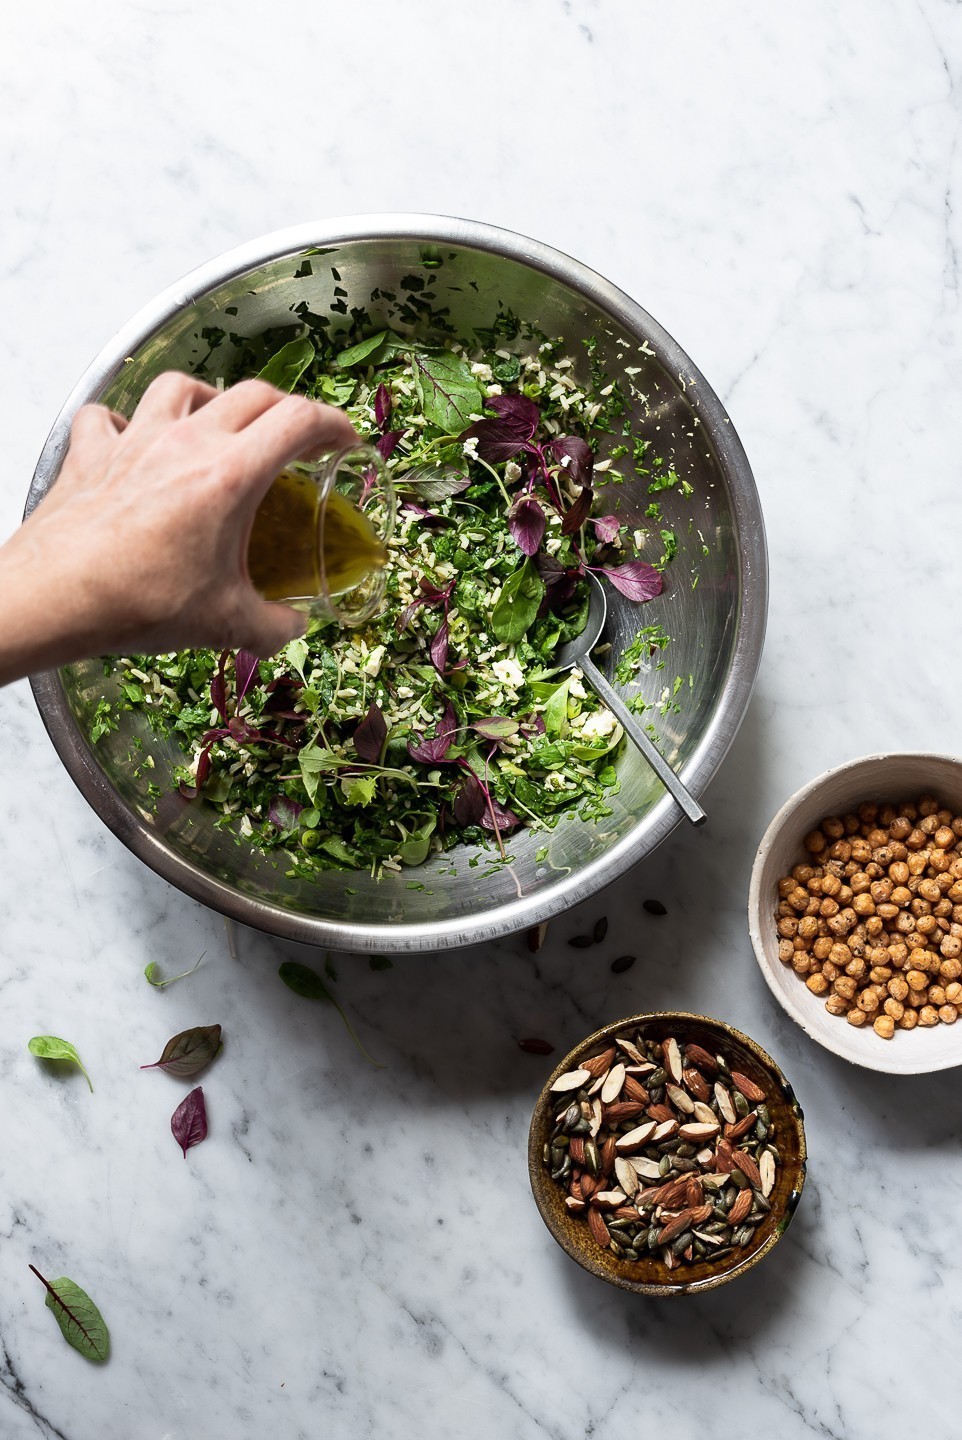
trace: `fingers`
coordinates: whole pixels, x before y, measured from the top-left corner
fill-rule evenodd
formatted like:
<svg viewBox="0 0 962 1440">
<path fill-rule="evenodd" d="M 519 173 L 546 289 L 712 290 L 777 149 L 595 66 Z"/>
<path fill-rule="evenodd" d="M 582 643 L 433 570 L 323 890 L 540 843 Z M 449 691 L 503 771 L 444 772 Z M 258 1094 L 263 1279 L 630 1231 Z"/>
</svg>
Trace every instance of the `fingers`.
<svg viewBox="0 0 962 1440">
<path fill-rule="evenodd" d="M 147 388 L 138 404 L 131 422 L 131 426 L 141 429 L 185 418 L 217 398 L 222 393 L 204 382 L 180 372 L 170 371 L 159 375 Z"/>
<path fill-rule="evenodd" d="M 331 406 L 288 395 L 279 403 L 267 410 L 245 428 L 241 439 L 253 486 L 263 493 L 280 470 L 294 459 L 315 457 L 326 450 L 333 450 L 359 444 L 359 437 L 344 412 Z"/>
<path fill-rule="evenodd" d="M 305 633 L 309 617 L 299 611 L 281 604 L 254 600 L 248 608 L 243 625 L 245 636 L 243 647 L 262 657 L 268 657 L 276 653 L 292 640 Z"/>
<path fill-rule="evenodd" d="M 71 445 L 75 446 L 87 444 L 89 442 L 100 443 L 113 440 L 125 429 L 128 423 L 124 417 L 101 405 L 90 404 L 81 407 L 76 413 L 71 425 Z"/>
<path fill-rule="evenodd" d="M 231 432 L 237 432 L 245 428 L 261 415 L 289 398 L 285 394 L 266 382 L 257 378 L 240 382 L 218 395 L 215 402 L 204 409 L 197 422 L 206 428 L 215 427 Z"/>
</svg>

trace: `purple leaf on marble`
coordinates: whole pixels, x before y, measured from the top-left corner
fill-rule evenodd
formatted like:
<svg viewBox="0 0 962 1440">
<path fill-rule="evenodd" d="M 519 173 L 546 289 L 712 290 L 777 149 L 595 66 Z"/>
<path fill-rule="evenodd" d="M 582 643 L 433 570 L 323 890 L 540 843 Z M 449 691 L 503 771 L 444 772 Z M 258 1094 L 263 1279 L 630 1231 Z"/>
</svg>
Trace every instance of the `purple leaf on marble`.
<svg viewBox="0 0 962 1440">
<path fill-rule="evenodd" d="M 205 1100 L 202 1087 L 195 1087 L 177 1107 L 172 1115 L 170 1125 L 173 1136 L 181 1148 L 186 1159 L 188 1149 L 200 1144 L 208 1136 L 208 1124 Z"/>
</svg>

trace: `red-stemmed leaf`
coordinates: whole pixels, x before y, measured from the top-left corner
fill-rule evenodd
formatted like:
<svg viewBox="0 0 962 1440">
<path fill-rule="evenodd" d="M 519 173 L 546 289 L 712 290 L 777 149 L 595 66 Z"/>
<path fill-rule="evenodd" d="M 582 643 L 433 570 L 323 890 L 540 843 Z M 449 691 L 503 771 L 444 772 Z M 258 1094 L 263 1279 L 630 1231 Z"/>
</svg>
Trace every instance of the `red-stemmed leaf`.
<svg viewBox="0 0 962 1440">
<path fill-rule="evenodd" d="M 195 1087 L 177 1107 L 172 1115 L 170 1125 L 173 1136 L 182 1150 L 185 1160 L 189 1149 L 201 1143 L 208 1136 L 208 1123 L 204 1095 L 202 1087 Z"/>
<path fill-rule="evenodd" d="M 508 528 L 514 540 L 525 555 L 532 556 L 536 553 L 541 543 L 546 525 L 546 517 L 540 504 L 531 496 L 524 496 L 515 503 L 508 515 Z"/>
<path fill-rule="evenodd" d="M 477 455 L 489 464 L 499 463 L 513 458 L 532 440 L 540 422 L 540 411 L 533 401 L 523 396 L 508 394 L 485 399 L 485 408 L 496 411 L 496 418 L 485 418 L 475 422 L 457 438 L 462 442 L 474 437 L 477 441 Z"/>
<path fill-rule="evenodd" d="M 593 471 L 593 455 L 590 447 L 582 438 L 573 436 L 562 436 L 550 442 L 548 447 L 553 457 L 564 471 L 575 483 L 583 486 L 590 485 Z"/>
<path fill-rule="evenodd" d="M 439 674 L 443 675 L 447 664 L 449 641 L 449 627 L 446 615 L 442 620 L 430 643 L 429 651 L 431 662 Z"/>
<path fill-rule="evenodd" d="M 641 560 L 634 560 L 617 567 L 603 567 L 601 572 L 617 590 L 631 600 L 638 602 L 650 600 L 662 592 L 664 584 L 662 575 L 652 566 Z"/>
<path fill-rule="evenodd" d="M 482 827 L 497 833 L 502 833 L 518 826 L 521 822 L 515 814 L 498 802 L 496 798 L 489 793 L 485 810 L 480 821 Z"/>
<path fill-rule="evenodd" d="M 379 763 L 384 743 L 387 737 L 388 728 L 384 715 L 377 703 L 372 701 L 366 716 L 359 724 L 353 735 L 353 745 L 360 759 L 373 764 Z"/>
<path fill-rule="evenodd" d="M 380 383 L 376 392 L 374 403 L 374 409 L 375 419 L 379 430 L 384 431 L 393 407 L 392 396 L 385 384 Z"/>
<path fill-rule="evenodd" d="M 453 707 L 449 702 L 444 714 L 436 727 L 434 737 L 426 738 L 422 735 L 416 745 L 409 741 L 407 747 L 409 755 L 415 760 L 427 764 L 437 764 L 443 762 L 458 730 L 457 716 Z"/>
<path fill-rule="evenodd" d="M 221 1047 L 221 1025 L 196 1027 L 179 1033 L 168 1041 L 159 1060 L 139 1068 L 160 1068 L 181 1078 L 188 1078 L 197 1073 L 214 1059 Z"/>
<path fill-rule="evenodd" d="M 591 522 L 594 527 L 598 540 L 602 543 L 610 543 L 615 540 L 621 528 L 621 523 L 615 515 L 607 515 L 593 518 Z"/>
<path fill-rule="evenodd" d="M 562 520 L 561 530 L 563 535 L 570 535 L 576 533 L 584 524 L 587 519 L 593 498 L 593 492 L 590 485 L 584 485 L 575 501 L 565 513 Z"/>
<path fill-rule="evenodd" d="M 268 809 L 267 817 L 270 823 L 280 830 L 285 831 L 293 830 L 297 826 L 298 818 L 304 806 L 298 802 L 283 794 L 278 794 L 271 799 Z"/>
<path fill-rule="evenodd" d="M 259 658 L 251 652 L 242 650 L 237 653 L 235 661 L 235 674 L 236 698 L 238 705 L 244 697 L 252 682 L 258 675 Z"/>
<path fill-rule="evenodd" d="M 512 736 L 518 733 L 520 727 L 519 722 L 509 717 L 499 716 L 481 718 L 471 723 L 471 728 L 486 738 L 494 740 L 498 740 Z"/>
</svg>

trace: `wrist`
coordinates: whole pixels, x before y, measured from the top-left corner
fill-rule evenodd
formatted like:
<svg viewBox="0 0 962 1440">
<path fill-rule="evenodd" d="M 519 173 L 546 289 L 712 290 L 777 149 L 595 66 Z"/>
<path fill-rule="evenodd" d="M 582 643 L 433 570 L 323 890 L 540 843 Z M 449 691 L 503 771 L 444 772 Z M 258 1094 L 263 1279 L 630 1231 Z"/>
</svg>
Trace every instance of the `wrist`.
<svg viewBox="0 0 962 1440">
<path fill-rule="evenodd" d="M 0 549 L 0 685 L 81 658 L 99 650 L 96 602 L 88 579 L 75 572 L 69 544 L 56 543 L 39 513 L 29 519 Z"/>
</svg>

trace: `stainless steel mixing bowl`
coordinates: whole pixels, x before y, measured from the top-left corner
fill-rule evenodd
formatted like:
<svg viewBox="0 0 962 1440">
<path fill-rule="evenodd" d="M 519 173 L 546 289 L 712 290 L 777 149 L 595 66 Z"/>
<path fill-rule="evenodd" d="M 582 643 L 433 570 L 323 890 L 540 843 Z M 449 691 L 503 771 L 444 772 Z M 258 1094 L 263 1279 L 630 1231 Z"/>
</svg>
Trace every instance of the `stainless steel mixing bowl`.
<svg viewBox="0 0 962 1440">
<path fill-rule="evenodd" d="M 274 233 L 214 259 L 159 296 L 106 345 L 72 392 L 50 432 L 29 491 L 28 512 L 56 480 L 73 414 L 84 402 L 101 401 L 128 413 L 149 381 L 162 369 L 192 367 L 219 332 L 250 334 L 290 321 L 298 304 L 346 329 L 360 311 L 363 328 L 392 327 L 426 336 L 489 326 L 500 305 L 552 336 L 561 335 L 586 370 L 585 341 L 594 340 L 598 357 L 631 387 L 633 421 L 695 489 L 690 498 L 668 489 L 658 497 L 680 544 L 662 596 L 639 609 L 610 590 L 608 672 L 639 624 L 661 623 L 673 638 L 665 669 L 646 676 L 646 697 L 657 701 L 666 682 L 684 676 L 678 712 L 655 718 L 663 751 L 696 796 L 714 775 L 744 716 L 760 659 L 768 601 L 764 526 L 748 461 L 720 402 L 676 342 L 629 297 L 590 269 L 537 241 L 482 224 L 443 217 L 393 214 L 330 220 Z M 162 803 L 159 816 L 128 755 L 135 735 L 156 763 L 150 777 L 162 787 L 179 755 L 133 714 L 95 746 L 86 739 L 85 719 L 113 682 L 104 680 L 102 664 L 92 661 L 35 677 L 33 690 L 49 733 L 68 771 L 99 816 L 137 856 L 171 884 L 237 920 L 290 940 L 354 951 L 422 951 L 475 944 L 539 922 L 601 889 L 651 852 L 679 824 L 680 812 L 632 747 L 619 760 L 620 790 L 609 819 L 590 824 L 568 815 L 551 834 L 526 832 L 511 839 L 512 866 L 494 871 L 461 855 L 456 876 L 441 873 L 442 861 L 376 882 L 363 873 L 326 872 L 313 883 L 286 878 L 283 867 L 236 844 L 198 804 Z M 619 487 L 620 504 L 640 520 L 650 497 L 641 480 Z M 425 888 L 408 889 L 413 874 Z"/>
</svg>

